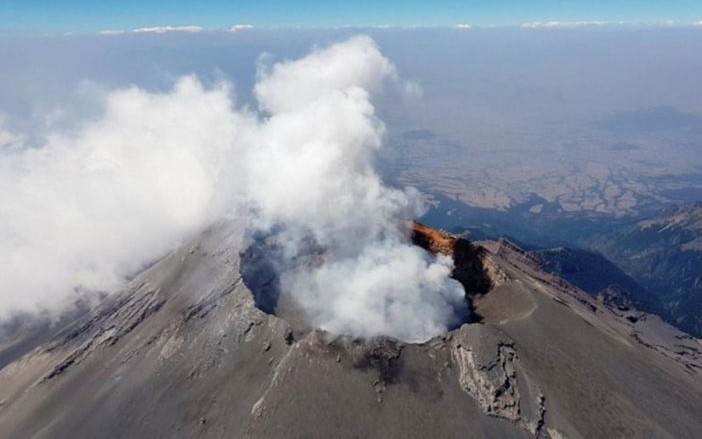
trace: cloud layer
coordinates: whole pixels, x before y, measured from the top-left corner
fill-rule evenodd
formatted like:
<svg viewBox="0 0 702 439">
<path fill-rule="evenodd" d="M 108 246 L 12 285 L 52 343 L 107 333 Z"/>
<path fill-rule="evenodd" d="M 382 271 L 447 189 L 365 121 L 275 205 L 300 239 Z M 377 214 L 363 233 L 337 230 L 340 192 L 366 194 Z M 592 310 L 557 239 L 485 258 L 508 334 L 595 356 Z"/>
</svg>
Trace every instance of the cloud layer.
<svg viewBox="0 0 702 439">
<path fill-rule="evenodd" d="M 186 26 L 160 26 L 146 27 L 138 28 L 133 30 L 134 33 L 156 33 L 179 32 L 189 32 L 191 33 L 200 32 L 204 29 L 200 26 L 188 25 Z"/>
<path fill-rule="evenodd" d="M 59 310 L 79 291 L 116 291 L 125 278 L 219 217 L 229 214 L 250 217 L 253 230 L 275 230 L 290 262 L 308 250 L 310 241 L 324 252 L 324 263 L 313 267 L 288 264 L 283 276 L 283 294 L 301 306 L 312 324 L 333 332 L 362 336 L 390 335 L 409 341 L 427 340 L 455 322 L 456 309 L 465 307 L 461 286 L 449 278 L 452 262 L 445 258 L 435 258 L 410 245 L 403 221 L 422 212 L 417 191 L 387 188 L 373 169 L 374 156 L 382 143 L 384 125 L 375 115 L 370 97 L 388 81 L 412 89 L 398 79 L 394 68 L 370 38 L 361 36 L 311 53 L 302 59 L 281 62 L 260 71 L 255 90 L 259 112 L 236 108 L 228 83 L 206 88 L 194 77 L 182 77 L 170 92 L 159 94 L 136 88 L 113 91 L 106 98 L 104 114 L 69 131 L 50 132 L 42 146 L 30 148 L 22 143 L 22 136 L 0 129 L 0 262 L 0 319 L 18 311 Z"/>
<path fill-rule="evenodd" d="M 524 28 L 535 29 L 573 29 L 577 28 L 590 27 L 605 26 L 609 24 L 608 22 L 604 21 L 574 21 L 570 22 L 562 21 L 551 21 L 541 22 L 537 21 L 535 22 L 531 22 L 523 23 L 522 26 Z"/>
<path fill-rule="evenodd" d="M 100 35 L 119 35 L 127 33 L 146 34 L 163 34 L 176 32 L 179 33 L 198 33 L 203 31 L 204 27 L 193 25 L 188 25 L 184 26 L 156 26 L 136 28 L 129 31 L 118 29 L 107 29 L 96 32 Z"/>
</svg>

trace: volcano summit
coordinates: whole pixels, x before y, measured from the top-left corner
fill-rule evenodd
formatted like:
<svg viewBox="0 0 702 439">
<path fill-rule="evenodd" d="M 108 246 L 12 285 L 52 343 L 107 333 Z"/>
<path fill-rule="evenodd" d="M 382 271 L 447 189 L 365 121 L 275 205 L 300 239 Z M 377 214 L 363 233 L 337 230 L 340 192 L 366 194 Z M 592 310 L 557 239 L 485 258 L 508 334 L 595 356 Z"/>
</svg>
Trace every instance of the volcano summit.
<svg viewBox="0 0 702 439">
<path fill-rule="evenodd" d="M 456 260 L 453 275 L 464 284 L 474 310 L 473 320 L 422 343 L 405 343 L 389 337 L 355 338 L 301 326 L 261 309 L 244 266 L 252 262 L 240 222 L 220 222 L 136 276 L 123 291 L 109 298 L 95 310 L 55 324 L 24 323 L 3 336 L 0 378 L 0 424 L 5 438 L 101 437 L 108 431 L 113 438 L 164 437 L 514 437 L 693 437 L 701 428 L 702 398 L 700 342 L 641 312 L 635 323 L 560 279 L 541 271 L 529 256 L 507 241 L 473 244 L 419 226 L 414 239 L 431 250 L 450 252 Z M 263 285 L 269 280 L 254 275 Z"/>
</svg>

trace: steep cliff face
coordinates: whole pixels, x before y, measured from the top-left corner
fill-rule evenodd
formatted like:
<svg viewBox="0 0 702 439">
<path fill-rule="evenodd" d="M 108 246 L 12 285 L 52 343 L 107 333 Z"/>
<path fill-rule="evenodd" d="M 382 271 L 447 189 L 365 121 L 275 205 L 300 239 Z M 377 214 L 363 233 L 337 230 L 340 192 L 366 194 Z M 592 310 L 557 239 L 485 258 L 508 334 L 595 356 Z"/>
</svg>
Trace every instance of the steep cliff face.
<svg viewBox="0 0 702 439">
<path fill-rule="evenodd" d="M 34 327 L 22 350 L 8 350 L 11 340 L 0 346 L 4 365 L 0 371 L 0 430 L 2 438 L 114 438 L 327 437 L 480 438 L 699 437 L 702 430 L 702 364 L 699 341 L 645 314 L 635 322 L 618 315 L 563 280 L 538 270 L 518 248 L 504 243 L 485 243 L 480 246 L 422 227 L 415 228 L 415 242 L 431 250 L 454 255 L 456 278 L 462 281 L 482 323 L 469 323 L 422 344 L 405 344 L 389 338 L 359 340 L 311 329 L 300 331 L 287 318 L 262 311 L 266 303 L 257 300 L 249 285 L 258 280 L 265 286 L 269 270 L 251 271 L 256 258 L 236 221 L 216 225 L 137 276 L 125 290 L 84 315 L 59 324 Z M 23 329 L 15 328 L 13 337 L 20 339 Z"/>
<path fill-rule="evenodd" d="M 468 296 L 478 295 L 487 293 L 492 286 L 492 282 L 486 269 L 485 264 L 486 251 L 483 247 L 477 246 L 465 239 L 446 234 L 428 227 L 420 223 L 414 222 L 413 227 L 412 239 L 413 243 L 435 254 L 440 253 L 452 257 L 454 261 L 452 276 L 462 284 Z"/>
</svg>

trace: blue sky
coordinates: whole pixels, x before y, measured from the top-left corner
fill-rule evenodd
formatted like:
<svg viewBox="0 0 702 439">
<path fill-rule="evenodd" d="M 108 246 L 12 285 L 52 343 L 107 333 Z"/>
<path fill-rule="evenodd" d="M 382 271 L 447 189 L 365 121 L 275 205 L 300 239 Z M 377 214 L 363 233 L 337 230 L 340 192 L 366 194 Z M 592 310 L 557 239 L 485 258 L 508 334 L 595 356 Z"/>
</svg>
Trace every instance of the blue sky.
<svg viewBox="0 0 702 439">
<path fill-rule="evenodd" d="M 546 0 L 462 0 L 433 1 L 419 0 L 359 0 L 355 1 L 319 0 L 214 0 L 210 1 L 178 0 L 0 0 L 0 32 L 88 32 L 106 29 L 130 29 L 149 26 L 167 26 L 197 25 L 206 28 L 227 28 L 235 24 L 245 23 L 260 27 L 311 27 L 388 25 L 399 26 L 449 26 L 464 23 L 480 26 L 520 25 L 525 22 L 542 21 L 599 21 L 653 24 L 669 20 L 681 23 L 688 23 L 702 20 L 702 0 L 578 0 L 568 1 Z"/>
</svg>

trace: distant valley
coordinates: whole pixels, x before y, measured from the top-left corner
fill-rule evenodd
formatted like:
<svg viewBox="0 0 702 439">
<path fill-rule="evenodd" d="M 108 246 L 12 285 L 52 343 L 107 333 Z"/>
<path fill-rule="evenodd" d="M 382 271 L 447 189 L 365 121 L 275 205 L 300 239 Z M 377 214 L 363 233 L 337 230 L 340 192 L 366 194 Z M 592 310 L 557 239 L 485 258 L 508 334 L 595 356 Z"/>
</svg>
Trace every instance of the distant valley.
<svg viewBox="0 0 702 439">
<path fill-rule="evenodd" d="M 469 207 L 448 198 L 438 196 L 440 201 L 431 208 L 424 218 L 429 224 L 479 239 L 494 239 L 500 236 L 505 236 L 533 252 L 543 263 L 543 269 L 562 277 L 595 297 L 599 296 L 616 304 L 629 305 L 658 315 L 677 327 L 698 337 L 702 334 L 702 203 L 689 203 L 672 206 L 651 214 L 620 218 L 587 214 L 566 214 L 551 207 L 537 214 L 521 206 L 505 211 Z"/>
</svg>

